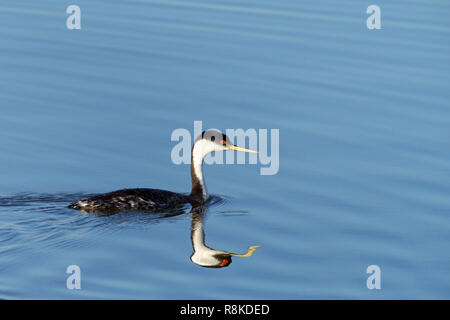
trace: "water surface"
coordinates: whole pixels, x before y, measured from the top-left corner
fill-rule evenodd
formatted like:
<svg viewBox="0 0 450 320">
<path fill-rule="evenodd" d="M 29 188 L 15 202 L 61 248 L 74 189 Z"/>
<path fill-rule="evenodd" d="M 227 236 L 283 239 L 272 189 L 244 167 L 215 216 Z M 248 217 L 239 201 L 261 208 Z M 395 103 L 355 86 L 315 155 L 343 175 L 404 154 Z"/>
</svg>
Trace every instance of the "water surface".
<svg viewBox="0 0 450 320">
<path fill-rule="evenodd" d="M 0 12 L 0 298 L 13 299 L 23 298 L 254 299 L 382 299 L 450 298 L 450 160 L 450 21 L 449 1 L 381 1 L 382 30 L 367 30 L 366 23 L 368 2 L 352 1 L 211 1 L 133 0 L 129 1 L 77 0 L 82 12 L 82 30 L 66 30 L 66 8 L 72 1 L 1 1 Z M 280 128 L 280 169 L 277 175 L 260 176 L 260 165 L 225 165 L 205 166 L 204 171 L 209 192 L 223 200 L 209 207 L 203 223 L 206 244 L 214 249 L 242 253 L 251 245 L 261 245 L 250 257 L 238 257 L 226 268 L 203 268 L 192 262 L 191 217 L 188 207 L 183 214 L 167 218 L 136 213 L 107 216 L 86 214 L 65 208 L 72 201 L 89 195 L 129 187 L 152 187 L 187 193 L 190 187 L 189 165 L 174 165 L 171 160 L 171 132 L 178 127 L 193 130 L 193 120 L 202 120 L 205 128 Z M 82 269 L 82 290 L 66 289 L 66 267 L 75 264 Z M 366 268 L 375 263 L 382 271 L 382 290 L 368 290 Z"/>
</svg>

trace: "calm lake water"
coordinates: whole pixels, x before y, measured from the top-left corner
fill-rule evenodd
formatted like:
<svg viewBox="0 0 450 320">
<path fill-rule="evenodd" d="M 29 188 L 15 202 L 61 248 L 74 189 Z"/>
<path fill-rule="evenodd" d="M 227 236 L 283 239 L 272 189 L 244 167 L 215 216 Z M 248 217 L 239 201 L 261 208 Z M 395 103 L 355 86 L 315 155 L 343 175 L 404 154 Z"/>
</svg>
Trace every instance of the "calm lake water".
<svg viewBox="0 0 450 320">
<path fill-rule="evenodd" d="M 87 299 L 103 298 L 172 299 L 386 299 L 450 299 L 450 1 L 275 1 L 119 0 L 33 1 L 1 0 L 0 13 L 0 298 Z M 131 212 L 108 216 L 83 213 L 65 208 L 72 201 L 97 193 L 132 187 L 151 187 L 186 193 L 190 188 L 189 165 L 171 162 L 171 133 L 179 127 L 193 131 L 194 120 L 203 120 L 203 128 L 279 129 L 279 172 L 274 175 L 260 175 L 261 165 L 205 165 L 204 173 L 209 192 L 218 200 L 207 208 L 203 221 L 206 246 L 219 250 L 243 254 L 252 245 L 260 245 L 251 257 L 234 257 L 230 265 L 223 268 L 204 268 L 190 261 L 193 251 L 191 239 L 192 216 L 189 212 L 171 217 Z M 66 29 L 66 8 L 75 2 L 82 10 L 81 30 Z M 366 8 L 373 3 L 381 7 L 382 30 L 368 30 Z M 81 270 L 81 290 L 66 289 L 67 266 L 78 265 Z M 381 290 L 368 290 L 366 267 L 377 264 L 381 270 Z"/>
</svg>

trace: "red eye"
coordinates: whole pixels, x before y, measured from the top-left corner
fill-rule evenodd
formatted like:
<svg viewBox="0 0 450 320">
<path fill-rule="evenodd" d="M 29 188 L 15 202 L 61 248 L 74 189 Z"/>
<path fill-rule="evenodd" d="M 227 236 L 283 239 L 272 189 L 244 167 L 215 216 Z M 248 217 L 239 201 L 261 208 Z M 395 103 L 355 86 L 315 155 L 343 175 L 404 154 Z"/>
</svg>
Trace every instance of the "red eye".
<svg viewBox="0 0 450 320">
<path fill-rule="evenodd" d="M 220 265 L 221 267 L 225 266 L 228 262 L 227 258 L 226 260 L 225 258 Z"/>
<path fill-rule="evenodd" d="M 226 145 L 227 142 L 224 140 L 222 140 L 222 144 L 225 145 Z"/>
</svg>

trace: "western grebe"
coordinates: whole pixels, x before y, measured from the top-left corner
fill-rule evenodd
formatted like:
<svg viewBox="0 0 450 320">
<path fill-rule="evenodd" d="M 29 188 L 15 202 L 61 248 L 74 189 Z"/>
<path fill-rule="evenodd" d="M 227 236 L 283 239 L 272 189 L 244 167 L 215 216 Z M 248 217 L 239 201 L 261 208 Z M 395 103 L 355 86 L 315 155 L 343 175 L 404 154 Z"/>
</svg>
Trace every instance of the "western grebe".
<svg viewBox="0 0 450 320">
<path fill-rule="evenodd" d="M 87 199 L 74 202 L 69 205 L 68 208 L 89 212 L 133 210 L 151 212 L 159 212 L 189 204 L 194 206 L 203 204 L 207 199 L 207 194 L 202 172 L 202 165 L 205 156 L 213 152 L 230 150 L 257 153 L 257 151 L 247 149 L 236 146 L 232 144 L 226 135 L 215 130 L 207 130 L 202 133 L 194 142 L 191 152 L 191 171 L 192 189 L 190 194 L 188 195 L 157 189 L 140 188 L 132 189 L 124 189 L 108 193 L 95 196 Z"/>
</svg>

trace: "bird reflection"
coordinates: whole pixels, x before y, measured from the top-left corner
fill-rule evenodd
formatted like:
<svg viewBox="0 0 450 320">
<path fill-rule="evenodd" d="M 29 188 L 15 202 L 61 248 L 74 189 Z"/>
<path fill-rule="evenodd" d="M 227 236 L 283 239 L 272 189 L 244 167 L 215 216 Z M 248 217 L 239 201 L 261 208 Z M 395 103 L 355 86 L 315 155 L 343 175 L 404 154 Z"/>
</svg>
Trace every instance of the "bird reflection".
<svg viewBox="0 0 450 320">
<path fill-rule="evenodd" d="M 190 206 L 176 206 L 164 211 L 158 213 L 135 210 L 125 211 L 109 210 L 105 210 L 95 213 L 96 216 L 111 219 L 117 223 L 130 222 L 137 223 L 141 225 L 148 223 L 156 223 L 162 220 L 168 219 L 172 219 L 177 216 L 188 214 L 191 216 L 191 238 L 193 253 L 190 257 L 191 261 L 199 266 L 211 268 L 221 268 L 229 266 L 232 262 L 232 257 L 248 257 L 252 256 L 254 251 L 261 246 L 249 246 L 247 252 L 242 254 L 238 254 L 220 250 L 212 249 L 205 244 L 205 235 L 203 222 L 209 208 L 224 201 L 221 197 L 211 196 L 206 202 L 201 205 L 189 207 Z"/>
<path fill-rule="evenodd" d="M 203 222 L 206 211 L 206 207 L 196 207 L 191 212 L 192 219 L 191 228 L 191 239 L 194 252 L 191 256 L 191 261 L 203 267 L 216 268 L 228 267 L 232 261 L 232 256 L 239 257 L 250 257 L 258 246 L 251 246 L 245 254 L 237 254 L 228 252 L 221 250 L 212 249 L 205 244 L 205 235 L 203 226 Z"/>
</svg>

